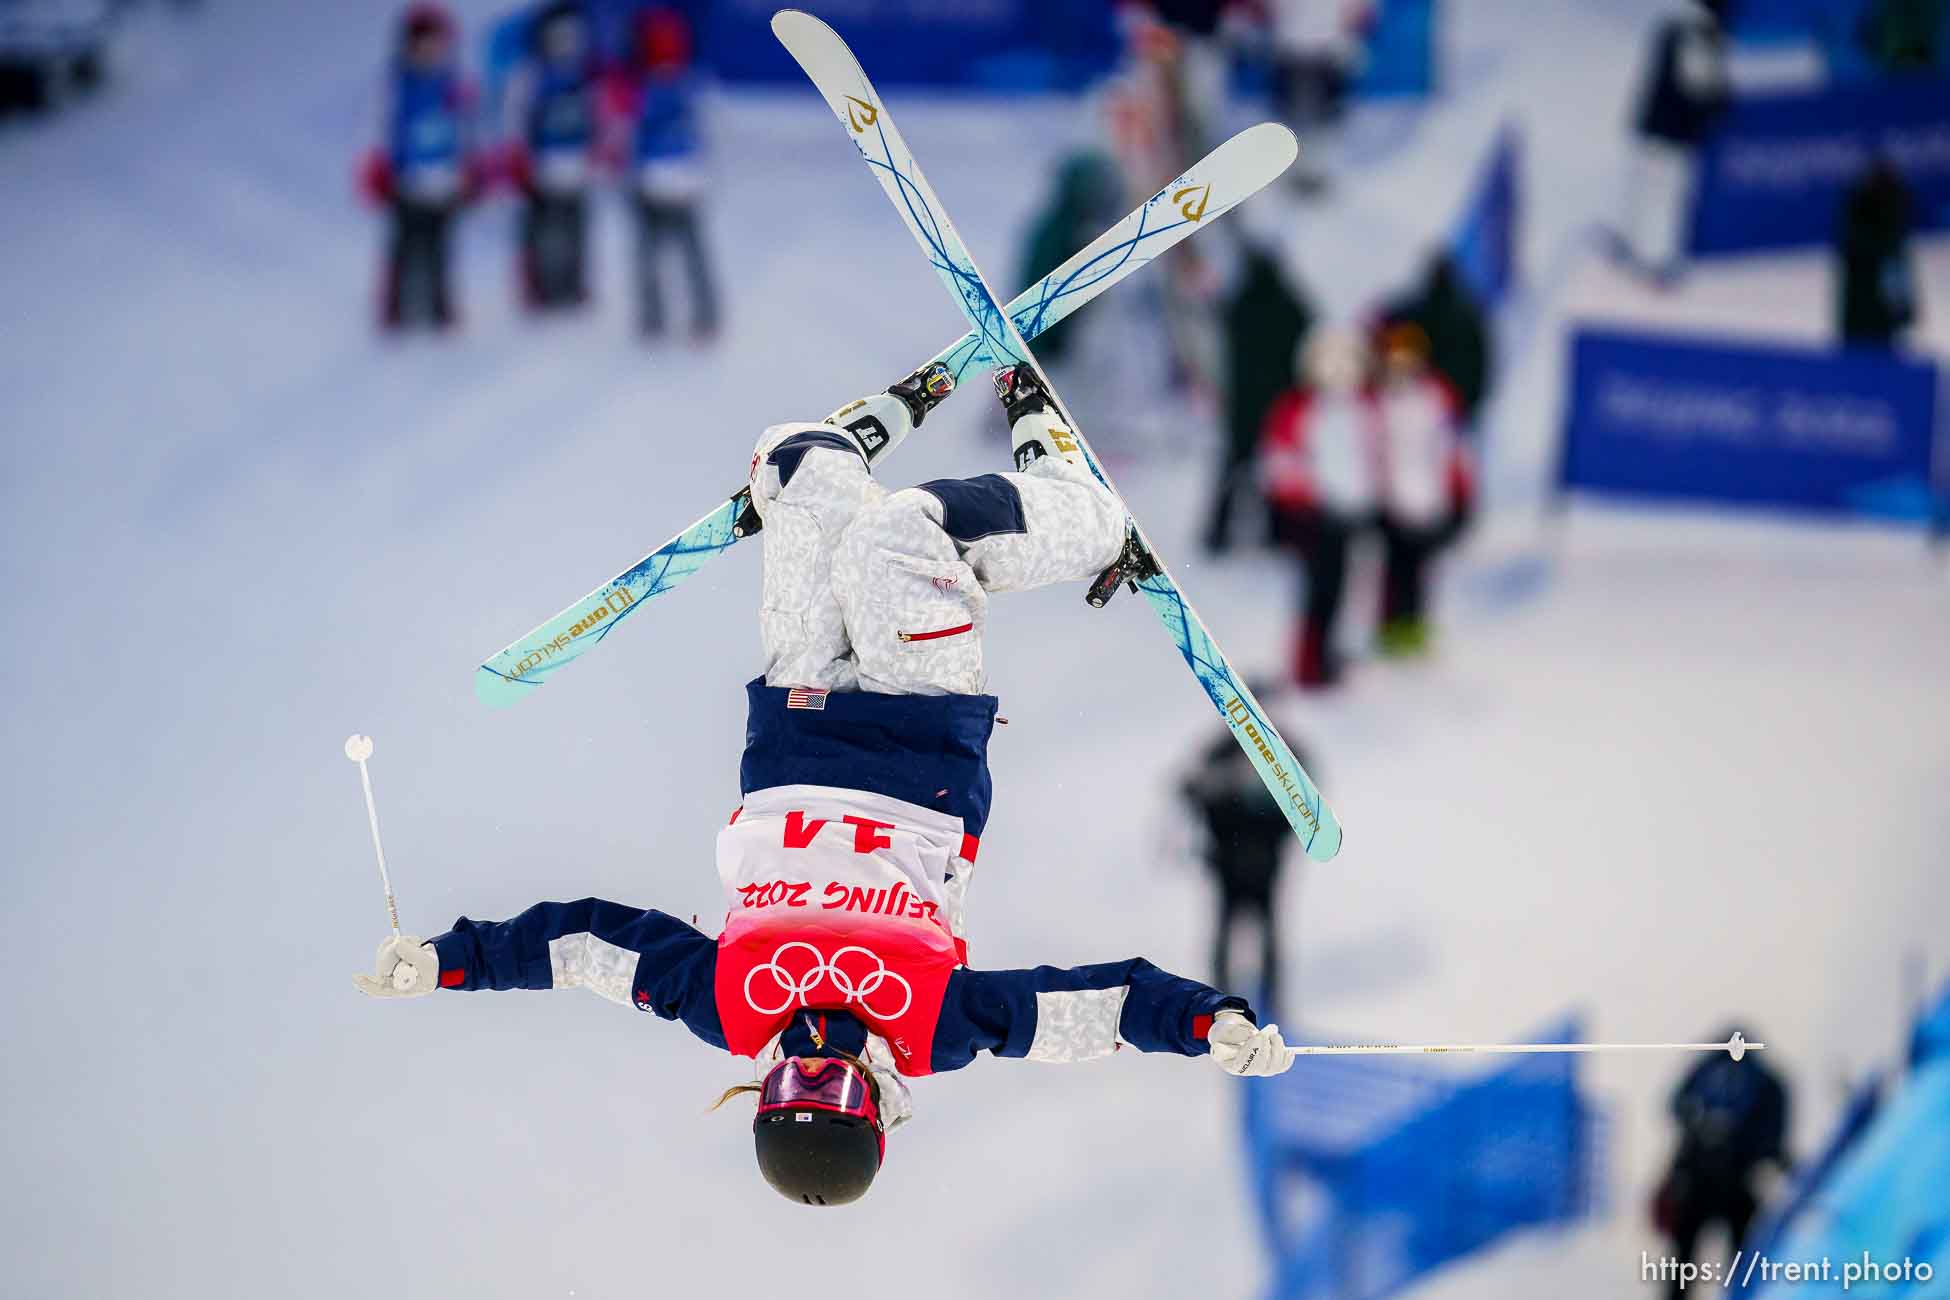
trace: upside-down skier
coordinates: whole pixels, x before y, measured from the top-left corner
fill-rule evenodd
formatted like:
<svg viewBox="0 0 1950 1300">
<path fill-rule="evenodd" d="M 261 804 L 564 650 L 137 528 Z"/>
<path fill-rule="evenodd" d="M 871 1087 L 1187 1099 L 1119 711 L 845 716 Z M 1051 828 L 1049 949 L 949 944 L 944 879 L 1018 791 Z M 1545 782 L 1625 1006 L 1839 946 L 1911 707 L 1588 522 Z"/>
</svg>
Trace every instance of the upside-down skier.
<svg viewBox="0 0 1950 1300">
<path fill-rule="evenodd" d="M 666 914 L 595 899 L 537 905 L 506 922 L 466 920 L 431 940 L 397 936 L 380 945 L 373 976 L 355 980 L 371 996 L 580 987 L 684 1025 L 710 1045 L 772 1063 L 762 1082 L 726 1092 L 756 1091 L 755 1144 L 761 1174 L 785 1197 L 811 1205 L 843 1205 L 864 1195 L 884 1159 L 884 1135 L 913 1113 L 906 1079 L 967 1066 L 979 1052 L 1058 1063 L 1102 1057 L 1120 1046 L 1212 1058 L 1234 1075 L 1274 1075 L 1292 1063 L 1276 1025 L 1259 1026 L 1247 1001 L 1136 960 L 1094 965 L 983 972 L 968 966 L 963 907 L 993 791 L 985 753 L 999 702 L 984 692 L 983 640 L 989 594 L 1095 577 L 1125 553 L 1128 525 L 1120 503 L 1086 468 L 1042 381 L 1027 365 L 999 369 L 994 381 L 1012 429 L 1015 471 L 888 491 L 871 471 L 955 386 L 938 362 L 826 419 L 767 428 L 750 462 L 751 496 L 763 525 L 762 676 L 751 683 L 739 807 L 717 838 L 716 858 L 729 912 L 716 939 Z"/>
</svg>

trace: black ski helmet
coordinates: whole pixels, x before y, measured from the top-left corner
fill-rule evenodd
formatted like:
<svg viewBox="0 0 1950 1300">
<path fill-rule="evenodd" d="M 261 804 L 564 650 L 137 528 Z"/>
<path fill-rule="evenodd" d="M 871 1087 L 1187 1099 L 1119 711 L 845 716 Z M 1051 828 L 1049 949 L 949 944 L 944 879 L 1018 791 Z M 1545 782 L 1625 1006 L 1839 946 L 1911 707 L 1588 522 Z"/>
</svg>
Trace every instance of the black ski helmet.
<svg viewBox="0 0 1950 1300">
<path fill-rule="evenodd" d="M 775 1066 L 761 1086 L 760 1106 L 753 1125 L 755 1151 L 762 1176 L 780 1195 L 809 1206 L 838 1206 L 858 1200 L 871 1186 L 884 1156 L 884 1136 L 878 1118 L 877 1087 L 869 1074 L 851 1062 L 827 1057 L 808 1058 L 792 1057 Z M 809 1074 L 827 1099 L 807 1096 Z M 836 1093 L 853 1099 L 849 1104 L 835 1105 L 831 1098 Z"/>
<path fill-rule="evenodd" d="M 757 1117 L 754 1124 L 755 1144 L 760 1171 L 768 1183 L 784 1197 L 807 1205 L 832 1206 L 848 1204 L 865 1195 L 880 1166 L 880 1144 L 867 1120 L 810 1110 L 775 1112 Z"/>
</svg>

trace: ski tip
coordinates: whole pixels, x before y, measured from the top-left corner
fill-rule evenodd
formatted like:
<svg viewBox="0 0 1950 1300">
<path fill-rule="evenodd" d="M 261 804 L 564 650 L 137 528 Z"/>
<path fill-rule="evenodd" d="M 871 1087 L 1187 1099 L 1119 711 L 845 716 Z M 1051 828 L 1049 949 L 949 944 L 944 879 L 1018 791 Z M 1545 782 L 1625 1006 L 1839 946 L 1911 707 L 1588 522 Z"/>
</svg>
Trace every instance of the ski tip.
<svg viewBox="0 0 1950 1300">
<path fill-rule="evenodd" d="M 1306 847 L 1306 854 L 1313 861 L 1324 863 L 1334 859 L 1340 852 L 1343 841 L 1343 832 L 1338 820 L 1322 803 L 1320 810 L 1320 827 Z"/>
<path fill-rule="evenodd" d="M 1264 121 L 1236 132 L 1160 194 L 1171 196 L 1175 206 L 1202 181 L 1221 176 L 1229 177 L 1222 197 L 1216 199 L 1210 211 L 1201 206 L 1198 217 L 1185 213 L 1190 218 L 1222 215 L 1261 190 L 1294 164 L 1300 153 L 1297 137 L 1284 125 Z"/>
<path fill-rule="evenodd" d="M 477 700 L 491 709 L 505 708 L 521 699 L 540 683 L 536 681 L 525 681 L 512 679 L 484 664 L 478 667 L 475 675 L 474 690 Z"/>
<path fill-rule="evenodd" d="M 776 38 L 789 45 L 788 36 L 794 33 L 832 32 L 832 28 L 813 14 L 794 8 L 785 8 L 775 11 L 769 24 Z"/>
<path fill-rule="evenodd" d="M 833 28 L 816 16 L 801 10 L 788 8 L 776 11 L 769 23 L 775 38 L 811 77 L 815 68 L 828 66 L 838 55 L 835 50 L 850 53 L 844 41 Z"/>
<path fill-rule="evenodd" d="M 1240 132 L 1234 138 L 1254 137 L 1255 144 L 1260 148 L 1277 149 L 1285 155 L 1285 165 L 1290 165 L 1300 154 L 1300 145 L 1296 135 L 1291 129 L 1281 124 L 1269 121 L 1259 123 Z"/>
</svg>

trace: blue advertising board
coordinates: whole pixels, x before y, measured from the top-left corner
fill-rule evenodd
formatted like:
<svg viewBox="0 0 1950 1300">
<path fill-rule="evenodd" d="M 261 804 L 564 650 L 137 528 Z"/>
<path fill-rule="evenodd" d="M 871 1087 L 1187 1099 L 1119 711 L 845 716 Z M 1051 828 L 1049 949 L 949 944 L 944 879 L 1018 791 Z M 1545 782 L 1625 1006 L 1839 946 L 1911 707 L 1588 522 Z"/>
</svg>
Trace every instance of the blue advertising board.
<svg viewBox="0 0 1950 1300">
<path fill-rule="evenodd" d="M 1695 189 L 1690 248 L 1698 257 L 1834 243 L 1845 195 L 1878 157 L 1892 162 L 1914 194 L 1916 225 L 1922 229 L 1950 227 L 1950 80 L 1922 77 L 1829 88 L 1819 92 L 1762 96 L 1735 101 L 1701 149 Z"/>
<path fill-rule="evenodd" d="M 1846 352 L 1587 330 L 1574 337 L 1560 470 L 1560 486 L 1603 492 L 1929 519 L 1932 512 L 1931 481 L 1939 378 L 1935 367 L 1881 353 Z"/>
</svg>

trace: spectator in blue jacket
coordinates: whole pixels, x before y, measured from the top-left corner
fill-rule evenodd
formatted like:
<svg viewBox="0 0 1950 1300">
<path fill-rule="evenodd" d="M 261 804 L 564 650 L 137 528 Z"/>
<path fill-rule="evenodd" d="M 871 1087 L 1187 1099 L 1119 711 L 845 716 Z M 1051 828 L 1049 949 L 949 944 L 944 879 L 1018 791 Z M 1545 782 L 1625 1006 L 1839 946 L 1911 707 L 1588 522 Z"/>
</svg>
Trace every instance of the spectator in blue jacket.
<svg viewBox="0 0 1950 1300">
<path fill-rule="evenodd" d="M 452 227 L 456 213 L 479 192 L 479 170 L 473 142 L 474 92 L 456 66 L 456 30 L 449 14 L 439 4 L 413 4 L 401 18 L 397 49 L 389 74 L 380 145 L 367 154 L 360 183 L 368 199 L 390 211 L 391 227 L 381 291 L 381 319 L 386 328 L 399 328 L 423 320 L 440 329 L 452 325 L 456 318 L 449 273 Z"/>
<path fill-rule="evenodd" d="M 714 335 L 719 325 L 719 306 L 714 278 L 700 228 L 700 204 L 705 185 L 697 82 L 693 68 L 691 26 L 677 9 L 658 7 L 643 14 L 639 26 L 639 58 L 643 74 L 635 118 L 630 181 L 636 214 L 639 328 L 646 338 L 658 338 L 667 327 L 661 254 L 674 248 L 686 269 L 692 338 L 704 340 Z"/>
<path fill-rule="evenodd" d="M 593 178 L 597 140 L 598 81 L 585 12 L 575 0 L 554 0 L 541 8 L 530 25 L 528 57 L 511 78 L 507 102 L 508 173 L 525 200 L 520 227 L 521 276 L 525 302 L 533 309 L 575 307 L 587 301 L 587 256 L 588 192 Z"/>
</svg>

